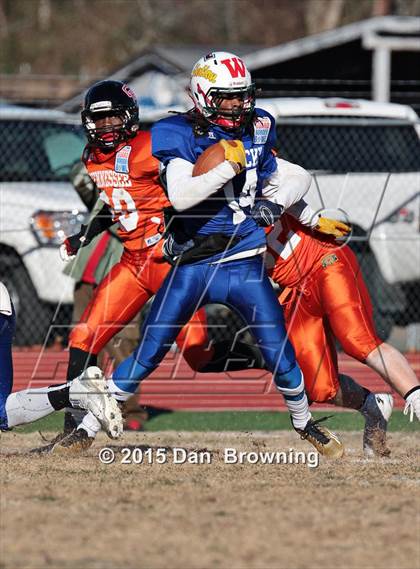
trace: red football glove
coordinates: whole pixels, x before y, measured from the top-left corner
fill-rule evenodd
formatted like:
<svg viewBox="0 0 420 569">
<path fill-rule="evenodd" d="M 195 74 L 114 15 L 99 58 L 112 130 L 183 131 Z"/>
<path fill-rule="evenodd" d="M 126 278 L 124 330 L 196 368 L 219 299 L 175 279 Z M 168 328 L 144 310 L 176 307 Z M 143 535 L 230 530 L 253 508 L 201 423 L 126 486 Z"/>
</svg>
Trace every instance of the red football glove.
<svg viewBox="0 0 420 569">
<path fill-rule="evenodd" d="M 89 242 L 82 232 L 80 232 L 67 238 L 60 247 L 59 252 L 60 256 L 63 261 L 67 262 L 75 257 L 79 249 L 84 246 L 88 244 Z"/>
</svg>

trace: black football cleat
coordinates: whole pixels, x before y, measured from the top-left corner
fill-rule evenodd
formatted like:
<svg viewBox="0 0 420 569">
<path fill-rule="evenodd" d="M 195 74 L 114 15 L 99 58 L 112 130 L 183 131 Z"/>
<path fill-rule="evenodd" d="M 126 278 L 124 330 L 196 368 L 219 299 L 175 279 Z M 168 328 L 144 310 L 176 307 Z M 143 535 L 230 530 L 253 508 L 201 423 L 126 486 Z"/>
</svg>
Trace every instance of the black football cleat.
<svg viewBox="0 0 420 569">
<path fill-rule="evenodd" d="M 53 454 L 60 454 L 77 455 L 89 449 L 94 441 L 94 438 L 88 436 L 88 433 L 82 428 L 76 429 L 71 433 L 56 443 L 50 452 Z"/>
</svg>

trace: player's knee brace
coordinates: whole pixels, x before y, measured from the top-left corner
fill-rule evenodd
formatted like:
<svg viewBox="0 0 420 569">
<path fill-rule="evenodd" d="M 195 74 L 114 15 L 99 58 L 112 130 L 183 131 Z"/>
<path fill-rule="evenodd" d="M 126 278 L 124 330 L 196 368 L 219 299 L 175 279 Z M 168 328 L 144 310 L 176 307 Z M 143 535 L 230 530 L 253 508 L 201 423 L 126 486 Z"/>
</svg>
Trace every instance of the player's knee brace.
<svg viewBox="0 0 420 569">
<path fill-rule="evenodd" d="M 278 389 L 286 399 L 293 400 L 300 400 L 304 394 L 304 382 L 303 375 L 298 365 L 296 363 L 289 371 L 281 373 L 276 372 L 274 376 L 274 380 Z"/>
</svg>

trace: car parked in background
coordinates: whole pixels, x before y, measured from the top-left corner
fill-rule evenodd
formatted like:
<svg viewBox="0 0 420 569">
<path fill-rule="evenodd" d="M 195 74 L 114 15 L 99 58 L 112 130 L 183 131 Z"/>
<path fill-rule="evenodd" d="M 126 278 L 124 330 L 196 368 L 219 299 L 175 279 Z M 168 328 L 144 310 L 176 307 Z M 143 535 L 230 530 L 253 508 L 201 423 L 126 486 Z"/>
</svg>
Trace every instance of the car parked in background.
<svg viewBox="0 0 420 569">
<path fill-rule="evenodd" d="M 394 324 L 405 324 L 420 320 L 419 308 L 409 301 L 420 296 L 420 125 L 417 114 L 408 106 L 359 100 L 307 98 L 279 98 L 258 100 L 258 104 L 276 118 L 279 155 L 313 172 L 313 181 L 307 198 L 314 209 L 353 224 L 353 234 L 350 244 L 358 255 L 373 300 L 376 322 L 381 336 L 387 338 Z M 0 105 L 0 278 L 10 290 L 18 315 L 17 344 L 40 343 L 44 341 L 57 306 L 69 308 L 72 302 L 73 281 L 62 273 L 63 267 L 58 254 L 58 247 L 64 236 L 77 232 L 86 215 L 86 209 L 69 181 L 70 169 L 80 159 L 85 140 L 78 116 L 71 116 L 59 111 L 32 109 Z M 167 114 L 167 108 L 140 114 L 144 129 Z"/>
<path fill-rule="evenodd" d="M 87 210 L 70 182 L 69 176 L 72 168 L 80 160 L 86 142 L 79 115 L 72 115 L 56 110 L 44 110 L 0 104 L 0 280 L 4 282 L 10 291 L 18 316 L 16 345 L 22 345 L 43 343 L 52 323 L 56 329 L 67 321 L 73 301 L 74 280 L 63 274 L 63 265 L 58 253 L 58 248 L 64 237 L 78 231 L 86 216 Z M 149 129 L 155 121 L 167 115 L 169 108 L 141 111 L 142 128 Z M 66 316 L 57 318 L 58 310 Z"/>
<path fill-rule="evenodd" d="M 306 168 L 313 173 L 313 181 L 307 199 L 313 208 L 330 217 L 335 217 L 351 223 L 353 234 L 350 244 L 358 255 L 373 301 L 376 321 L 380 334 L 386 339 L 394 323 L 405 324 L 420 320 L 420 311 L 410 299 L 420 297 L 420 120 L 412 108 L 404 105 L 379 103 L 363 100 L 308 98 L 260 99 L 259 104 L 276 118 L 279 155 Z"/>
<path fill-rule="evenodd" d="M 58 305 L 69 306 L 72 302 L 73 280 L 62 273 L 63 266 L 58 253 L 58 248 L 64 236 L 76 232 L 85 216 L 86 209 L 69 181 L 69 174 L 74 163 L 80 160 L 85 141 L 79 118 L 70 116 L 60 111 L 32 109 L 4 105 L 0 108 L 0 280 L 5 283 L 11 294 L 18 315 L 16 339 L 16 344 L 42 343 L 46 337 L 53 315 Z"/>
</svg>

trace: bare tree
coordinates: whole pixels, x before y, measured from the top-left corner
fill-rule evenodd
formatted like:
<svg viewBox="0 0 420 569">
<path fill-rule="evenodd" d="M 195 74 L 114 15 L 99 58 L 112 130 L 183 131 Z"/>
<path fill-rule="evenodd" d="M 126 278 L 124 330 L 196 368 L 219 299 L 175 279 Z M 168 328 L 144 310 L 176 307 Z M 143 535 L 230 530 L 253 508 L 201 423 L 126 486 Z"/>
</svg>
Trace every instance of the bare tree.
<svg viewBox="0 0 420 569">
<path fill-rule="evenodd" d="M 0 41 L 3 40 L 8 37 L 9 33 L 8 19 L 4 8 L 4 0 L 0 0 Z"/>
<path fill-rule="evenodd" d="M 38 22 L 39 28 L 42 32 L 46 32 L 50 29 L 51 21 L 51 0 L 40 0 L 38 8 Z"/>
<path fill-rule="evenodd" d="M 369 17 L 374 13 L 384 13 L 390 7 L 393 13 L 404 15 L 420 15 L 420 0 L 60 0 L 0 0 L 0 73 L 18 73 L 24 63 L 33 73 L 42 74 L 90 75 L 93 79 L 109 72 L 138 56 L 143 50 L 158 44 L 175 45 L 202 44 L 208 47 L 212 45 L 248 44 L 271 46 Z"/>
<path fill-rule="evenodd" d="M 307 33 L 312 34 L 335 28 L 340 25 L 345 4 L 345 0 L 307 0 L 305 4 L 305 21 Z"/>
</svg>

